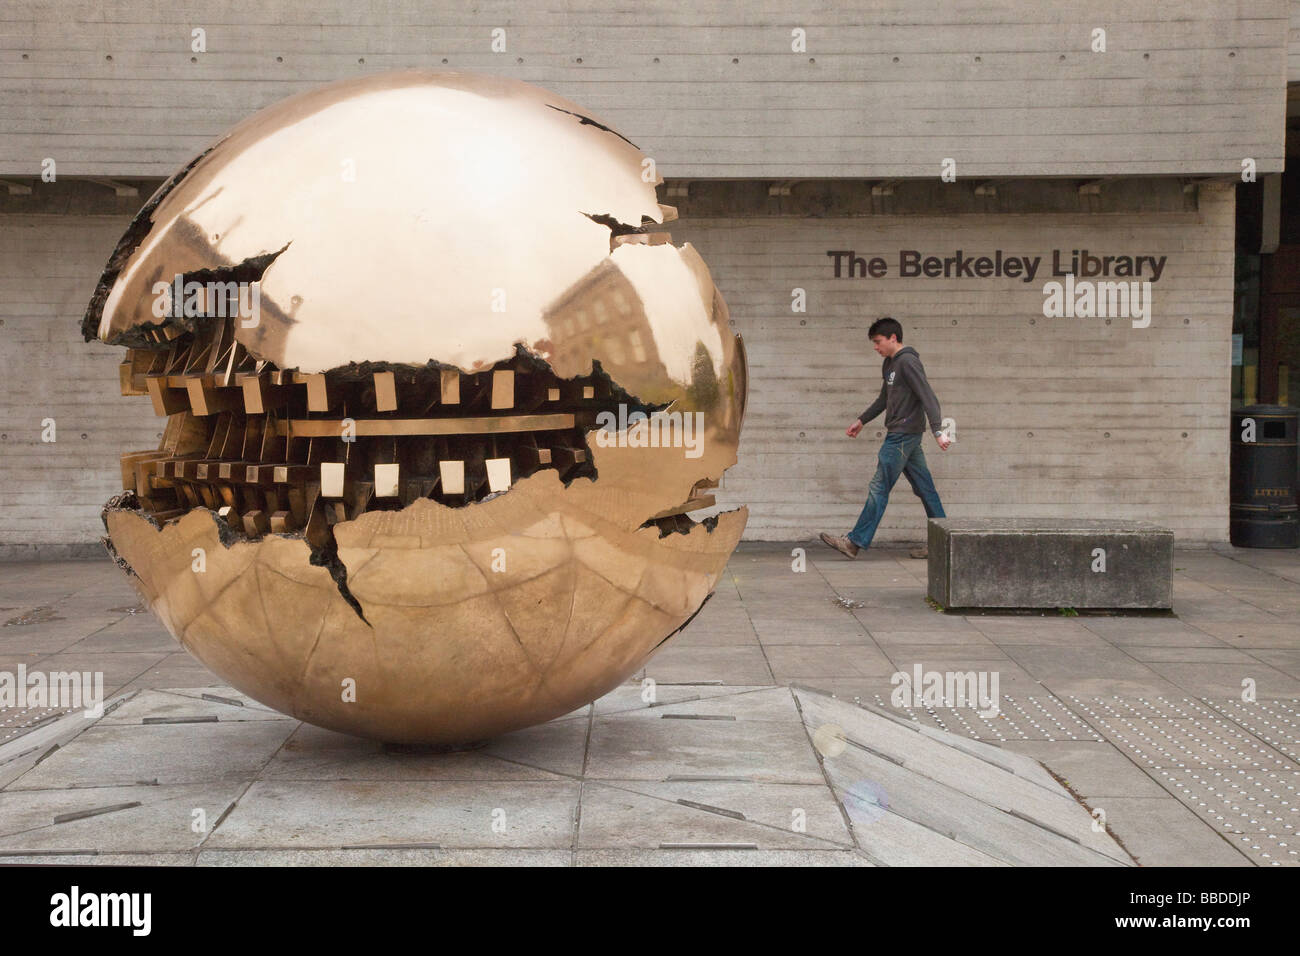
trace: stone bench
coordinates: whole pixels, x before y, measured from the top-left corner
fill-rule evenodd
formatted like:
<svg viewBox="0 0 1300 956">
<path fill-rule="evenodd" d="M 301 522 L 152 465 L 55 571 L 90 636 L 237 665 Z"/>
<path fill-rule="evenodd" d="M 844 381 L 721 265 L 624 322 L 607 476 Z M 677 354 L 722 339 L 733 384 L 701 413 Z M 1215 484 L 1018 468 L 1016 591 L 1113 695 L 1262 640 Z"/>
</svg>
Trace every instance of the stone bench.
<svg viewBox="0 0 1300 956">
<path fill-rule="evenodd" d="M 981 519 L 943 518 L 928 521 L 928 595 L 945 608 L 1033 608 L 1168 609 L 1172 608 L 1173 531 L 1147 522 L 1129 521 L 1021 518 Z"/>
</svg>

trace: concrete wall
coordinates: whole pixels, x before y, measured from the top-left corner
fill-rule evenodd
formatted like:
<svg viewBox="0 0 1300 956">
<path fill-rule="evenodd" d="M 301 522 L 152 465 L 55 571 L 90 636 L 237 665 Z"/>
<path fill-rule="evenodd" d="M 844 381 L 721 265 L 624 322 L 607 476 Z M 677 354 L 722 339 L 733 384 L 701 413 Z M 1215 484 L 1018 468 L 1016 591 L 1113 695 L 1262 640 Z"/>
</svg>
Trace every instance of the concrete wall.
<svg viewBox="0 0 1300 956">
<path fill-rule="evenodd" d="M 83 341 L 78 326 L 101 269 L 129 221 L 130 216 L 0 215 L 0 558 L 22 556 L 38 545 L 45 556 L 57 556 L 72 545 L 93 543 L 102 530 L 98 512 L 109 496 L 122 490 L 117 460 L 123 451 L 156 447 L 161 431 L 148 399 L 120 396 L 117 377 L 123 350 Z M 54 443 L 42 441 L 45 419 L 55 420 Z"/>
<path fill-rule="evenodd" d="M 925 447 L 949 515 L 1133 517 L 1165 522 L 1186 542 L 1226 540 L 1229 365 L 1233 263 L 1233 192 L 1212 185 L 1186 196 L 1175 182 L 1152 182 L 1085 199 L 1069 184 L 1022 184 L 1033 202 L 1004 187 L 983 212 L 969 191 L 945 214 L 924 183 L 900 192 L 881 214 L 809 218 L 799 196 L 736 219 L 735 210 L 752 206 L 734 184 L 694 188 L 672 230 L 675 242 L 691 241 L 708 261 L 746 344 L 751 370 L 751 393 L 738 464 L 724 480 L 719 506 L 750 505 L 749 539 L 807 539 L 819 530 L 845 531 L 858 515 L 874 465 L 880 419 L 853 441 L 842 432 L 880 387 L 879 362 L 864 334 L 873 318 L 890 313 L 904 322 L 906 343 L 917 346 L 947 415 L 956 420 L 958 444 L 943 454 L 928 437 Z M 69 196 L 36 216 L 0 212 L 0 557 L 21 554 L 35 544 L 68 546 L 94 541 L 101 504 L 119 490 L 118 455 L 155 446 L 159 429 L 147 398 L 123 398 L 116 387 L 120 350 L 82 341 L 77 326 L 98 274 L 139 200 Z M 1099 254 L 1166 255 L 1149 328 L 1135 329 L 1127 319 L 1046 319 L 1042 313 L 1044 279 L 900 278 L 897 252 L 1039 255 L 1085 247 Z M 878 540 L 921 540 L 924 513 L 901 483 Z M 887 258 L 891 274 L 879 279 L 833 279 L 831 248 Z M 838 184 L 840 209 L 871 208 L 870 190 L 861 184 Z M 807 292 L 807 313 L 791 313 L 791 289 Z M 42 419 L 55 418 L 57 442 L 41 442 Z"/>
<path fill-rule="evenodd" d="M 1254 157 L 1261 172 L 1282 170 L 1290 5 L 1284 0 L 1135 3 L 1130 0 L 894 0 L 829 4 L 799 0 L 665 4 L 572 0 L 535 6 L 489 0 L 471 6 L 408 0 L 372 4 L 338 0 L 266 0 L 258 4 L 188 0 L 116 0 L 112 3 L 30 0 L 0 8 L 0 176 L 34 177 L 48 156 L 62 175 L 167 176 L 223 131 L 260 107 L 324 82 L 389 69 L 418 67 L 499 73 L 542 85 L 597 113 L 656 158 L 666 177 L 936 177 L 944 157 L 956 159 L 959 176 L 1240 173 L 1242 157 Z M 1106 53 L 1091 52 L 1093 29 L 1106 29 Z M 191 51 L 194 29 L 205 30 L 206 52 Z M 492 29 L 505 29 L 505 50 L 492 52 Z M 795 28 L 806 30 L 806 50 L 792 51 Z"/>
<path fill-rule="evenodd" d="M 749 539 L 806 539 L 820 529 L 840 533 L 851 527 L 863 505 L 883 426 L 879 418 L 853 440 L 842 433 L 880 389 L 880 361 L 864 335 L 872 319 L 889 313 L 904 323 L 906 343 L 917 347 L 944 410 L 957 424 L 957 443 L 945 453 L 927 436 L 924 449 L 949 516 L 1115 517 L 1158 521 L 1174 529 L 1181 543 L 1227 540 L 1230 343 L 1233 295 L 1234 192 L 1203 187 L 1197 210 L 1183 212 L 909 215 L 813 219 L 700 219 L 687 213 L 673 228 L 674 241 L 690 240 L 707 260 L 747 346 L 752 386 L 738 463 L 725 478 L 718 505 L 750 504 Z M 1046 252 L 1086 247 L 1095 253 L 1167 255 L 1166 271 L 1155 285 L 1151 326 L 1139 329 L 1126 319 L 1044 318 L 1042 282 L 987 278 L 901 278 L 896 275 L 899 249 L 917 249 L 933 255 Z M 923 541 L 924 513 L 904 480 L 899 482 L 877 541 Z M 831 248 L 887 258 L 891 274 L 881 279 L 832 279 Z M 808 313 L 791 313 L 792 288 L 807 290 Z"/>
</svg>

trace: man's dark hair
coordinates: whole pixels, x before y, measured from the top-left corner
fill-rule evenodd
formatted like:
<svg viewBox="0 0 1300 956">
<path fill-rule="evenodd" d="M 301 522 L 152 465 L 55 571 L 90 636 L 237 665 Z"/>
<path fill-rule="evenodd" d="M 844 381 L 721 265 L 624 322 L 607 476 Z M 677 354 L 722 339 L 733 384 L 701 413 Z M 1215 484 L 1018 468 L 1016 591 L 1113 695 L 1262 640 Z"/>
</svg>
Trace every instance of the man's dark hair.
<svg viewBox="0 0 1300 956">
<path fill-rule="evenodd" d="M 900 344 L 903 340 L 903 330 L 901 324 L 891 317 L 886 316 L 878 319 L 870 326 L 868 334 L 869 340 L 877 335 L 881 335 L 887 339 L 891 336 L 895 336 Z"/>
</svg>

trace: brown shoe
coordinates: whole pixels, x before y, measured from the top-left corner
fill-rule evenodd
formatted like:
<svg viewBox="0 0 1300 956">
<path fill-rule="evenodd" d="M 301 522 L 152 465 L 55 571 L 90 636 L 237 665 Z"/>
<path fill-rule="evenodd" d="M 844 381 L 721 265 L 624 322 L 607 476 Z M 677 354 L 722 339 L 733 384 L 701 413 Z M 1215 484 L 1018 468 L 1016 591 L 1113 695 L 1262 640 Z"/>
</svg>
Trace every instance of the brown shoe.
<svg viewBox="0 0 1300 956">
<path fill-rule="evenodd" d="M 819 536 L 821 541 L 830 547 L 840 552 L 850 559 L 855 558 L 860 550 L 858 546 L 845 537 L 841 537 L 829 535 L 823 532 Z"/>
<path fill-rule="evenodd" d="M 912 549 L 910 552 L 910 557 L 914 559 L 928 559 L 928 548 L 924 546 L 923 547 Z"/>
</svg>

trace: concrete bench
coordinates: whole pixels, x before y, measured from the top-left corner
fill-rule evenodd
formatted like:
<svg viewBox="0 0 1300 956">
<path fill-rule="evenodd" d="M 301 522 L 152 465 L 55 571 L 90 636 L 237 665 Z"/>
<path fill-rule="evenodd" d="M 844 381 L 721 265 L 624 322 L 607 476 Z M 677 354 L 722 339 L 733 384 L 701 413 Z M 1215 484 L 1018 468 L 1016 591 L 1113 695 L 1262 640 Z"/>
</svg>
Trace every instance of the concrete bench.
<svg viewBox="0 0 1300 956">
<path fill-rule="evenodd" d="M 1168 609 L 1172 607 L 1173 531 L 1147 522 L 1127 521 L 1022 518 L 985 519 L 931 518 L 928 527 L 928 595 L 945 608 L 1033 608 Z"/>
</svg>

